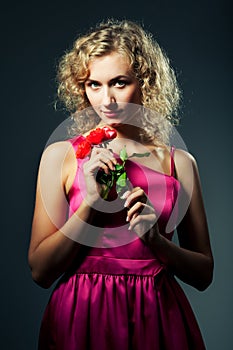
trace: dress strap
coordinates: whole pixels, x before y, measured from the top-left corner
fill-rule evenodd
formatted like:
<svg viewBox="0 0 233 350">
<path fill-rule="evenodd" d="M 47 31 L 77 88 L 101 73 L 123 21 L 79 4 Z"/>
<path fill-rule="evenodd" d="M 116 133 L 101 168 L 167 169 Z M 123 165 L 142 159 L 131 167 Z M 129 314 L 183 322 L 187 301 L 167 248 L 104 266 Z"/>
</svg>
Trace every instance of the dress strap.
<svg viewBox="0 0 233 350">
<path fill-rule="evenodd" d="M 172 144 L 170 152 L 170 160 L 171 158 L 170 166 L 170 175 L 174 177 L 175 173 L 175 167 L 174 156 L 175 148 Z"/>
<path fill-rule="evenodd" d="M 72 138 L 67 140 L 67 141 L 71 143 L 75 152 L 77 151 L 77 148 L 80 142 L 81 142 L 85 139 L 82 135 L 78 135 Z"/>
</svg>

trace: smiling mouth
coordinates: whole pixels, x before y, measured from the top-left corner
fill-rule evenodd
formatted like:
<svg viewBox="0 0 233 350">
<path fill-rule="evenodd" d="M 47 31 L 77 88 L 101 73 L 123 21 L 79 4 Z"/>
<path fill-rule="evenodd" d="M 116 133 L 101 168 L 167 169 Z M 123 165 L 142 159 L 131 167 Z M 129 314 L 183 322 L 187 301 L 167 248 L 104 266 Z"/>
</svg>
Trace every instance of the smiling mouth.
<svg viewBox="0 0 233 350">
<path fill-rule="evenodd" d="M 101 110 L 101 114 L 102 112 L 106 117 L 110 118 L 114 118 L 119 116 L 122 112 L 123 111 L 105 111 Z"/>
</svg>

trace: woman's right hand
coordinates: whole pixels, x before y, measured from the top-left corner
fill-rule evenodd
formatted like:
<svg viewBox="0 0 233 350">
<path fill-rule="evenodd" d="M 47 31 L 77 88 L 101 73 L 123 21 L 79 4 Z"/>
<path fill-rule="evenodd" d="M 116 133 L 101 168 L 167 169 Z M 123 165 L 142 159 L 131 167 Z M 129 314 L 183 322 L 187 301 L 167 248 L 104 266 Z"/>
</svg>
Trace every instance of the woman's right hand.
<svg viewBox="0 0 233 350">
<path fill-rule="evenodd" d="M 83 166 L 84 174 L 86 185 L 86 199 L 88 204 L 92 204 L 96 202 L 100 199 L 101 195 L 103 192 L 103 185 L 99 184 L 96 180 L 97 172 L 102 169 L 106 174 L 109 174 L 111 170 L 115 170 L 115 165 L 117 164 L 117 160 L 115 159 L 111 150 L 104 148 L 97 147 L 93 147 L 90 158 Z"/>
</svg>

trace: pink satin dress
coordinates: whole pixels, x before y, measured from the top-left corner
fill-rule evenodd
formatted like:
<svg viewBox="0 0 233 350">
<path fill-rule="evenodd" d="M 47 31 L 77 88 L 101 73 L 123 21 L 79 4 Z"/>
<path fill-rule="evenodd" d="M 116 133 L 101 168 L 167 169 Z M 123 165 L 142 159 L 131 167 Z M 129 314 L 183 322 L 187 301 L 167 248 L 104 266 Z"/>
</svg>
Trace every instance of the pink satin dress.
<svg viewBox="0 0 233 350">
<path fill-rule="evenodd" d="M 199 328 L 189 303 L 183 291 L 174 277 L 162 263 L 158 260 L 149 247 L 135 234 L 129 230 L 126 221 L 126 213 L 124 209 L 119 212 L 106 214 L 105 227 L 101 236 L 95 246 L 88 247 L 83 244 L 83 252 L 78 256 L 73 268 L 62 277 L 57 284 L 52 294 L 44 314 L 40 330 L 39 345 L 39 350 L 191 350 L 201 350 L 205 348 Z M 139 186 L 144 189 L 155 208 L 160 215 L 158 220 L 160 231 L 168 239 L 172 239 L 173 232 L 166 234 L 166 226 L 176 201 L 180 187 L 180 183 L 174 176 L 174 162 L 173 157 L 174 147 L 171 151 L 171 175 L 165 175 L 133 161 L 128 160 L 126 166 L 128 176 L 133 186 Z M 84 194 L 80 186 L 84 186 L 83 165 L 87 159 L 79 160 L 76 176 L 69 194 L 70 216 L 77 210 Z M 70 140 L 75 150 L 83 137 L 79 136 L 74 139 Z"/>
</svg>

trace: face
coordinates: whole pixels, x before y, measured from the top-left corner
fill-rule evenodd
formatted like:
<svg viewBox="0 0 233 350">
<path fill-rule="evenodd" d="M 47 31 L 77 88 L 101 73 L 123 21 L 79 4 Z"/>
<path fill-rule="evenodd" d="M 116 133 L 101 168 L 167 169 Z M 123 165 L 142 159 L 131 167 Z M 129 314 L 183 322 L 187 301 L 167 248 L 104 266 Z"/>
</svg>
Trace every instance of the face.
<svg viewBox="0 0 233 350">
<path fill-rule="evenodd" d="M 141 92 L 138 81 L 133 75 L 129 65 L 128 61 L 124 56 L 115 52 L 108 55 L 96 58 L 89 64 L 89 69 L 90 73 L 88 78 L 85 83 L 85 92 L 90 103 L 94 108 L 104 123 L 111 124 L 123 122 L 128 114 L 126 110 L 132 106 L 127 104 L 134 104 L 138 105 L 141 104 Z"/>
</svg>

